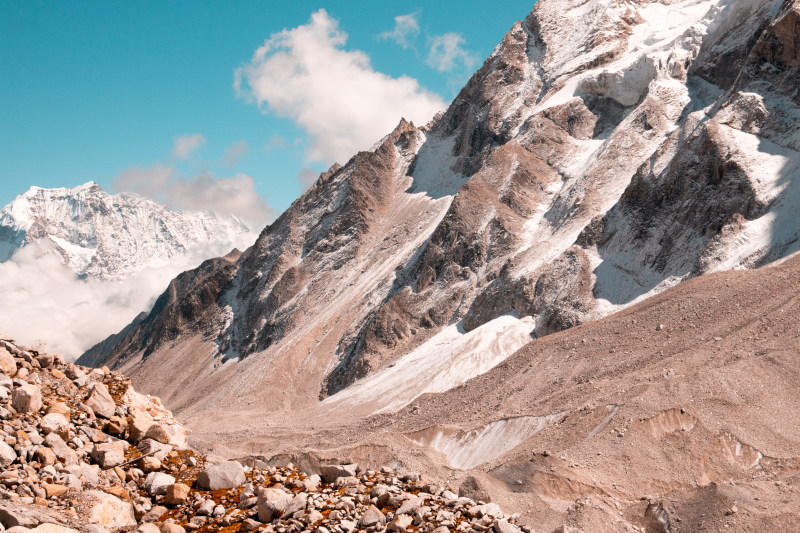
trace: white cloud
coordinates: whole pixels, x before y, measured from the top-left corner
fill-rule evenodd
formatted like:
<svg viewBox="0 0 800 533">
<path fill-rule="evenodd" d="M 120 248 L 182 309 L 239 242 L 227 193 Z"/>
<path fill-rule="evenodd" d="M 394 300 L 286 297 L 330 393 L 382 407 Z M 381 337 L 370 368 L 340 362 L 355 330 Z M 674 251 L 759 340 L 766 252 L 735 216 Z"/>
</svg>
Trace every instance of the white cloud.
<svg viewBox="0 0 800 533">
<path fill-rule="evenodd" d="M 172 153 L 172 157 L 179 159 L 188 159 L 193 152 L 206 144 L 206 139 L 201 133 L 195 133 L 197 134 L 180 136 L 175 138 Z"/>
<path fill-rule="evenodd" d="M 203 175 L 186 178 L 181 176 L 175 167 L 157 163 L 149 168 L 133 167 L 126 170 L 112 182 L 112 187 L 115 192 L 133 192 L 163 201 L 175 209 L 209 210 L 221 214 L 233 214 L 245 221 L 252 228 L 259 231 L 272 217 L 274 213 L 264 199 L 255 191 L 253 178 L 243 173 L 237 173 L 234 177 L 218 178 L 212 175 Z"/>
<path fill-rule="evenodd" d="M 466 41 L 463 36 L 457 33 L 448 33 L 432 37 L 429 41 L 430 47 L 426 62 L 428 65 L 441 72 L 448 72 L 454 70 L 460 64 L 463 69 L 470 70 L 475 66 L 478 60 L 477 56 L 473 53 L 464 48 Z"/>
<path fill-rule="evenodd" d="M 304 191 L 308 189 L 315 183 L 321 173 L 309 167 L 302 168 L 297 177 L 297 178 L 300 183 L 303 190 Z"/>
<path fill-rule="evenodd" d="M 410 13 L 412 14 L 401 15 L 394 18 L 395 25 L 392 31 L 381 33 L 379 37 L 383 39 L 393 40 L 403 48 L 408 48 L 412 46 L 414 41 L 419 34 L 420 30 L 417 13 Z"/>
<path fill-rule="evenodd" d="M 242 140 L 228 147 L 223 157 L 223 161 L 229 166 L 234 166 L 248 153 L 250 148 L 247 142 Z"/>
<path fill-rule="evenodd" d="M 344 50 L 348 36 L 324 10 L 314 12 L 308 24 L 274 34 L 255 52 L 250 62 L 236 70 L 234 86 L 238 94 L 257 103 L 261 108 L 292 119 L 305 130 L 311 140 L 305 159 L 329 164 L 335 160 L 343 163 L 357 151 L 366 149 L 394 128 L 402 116 L 418 124 L 424 124 L 446 105 L 441 97 L 420 87 L 416 79 L 405 76 L 394 78 L 374 70 L 367 55 L 360 51 Z"/>
<path fill-rule="evenodd" d="M 268 152 L 277 149 L 285 149 L 287 144 L 285 139 L 278 135 L 273 135 L 267 142 L 264 147 L 264 150 Z"/>
<path fill-rule="evenodd" d="M 74 359 L 93 345 L 125 327 L 142 311 L 149 311 L 156 299 L 179 272 L 196 267 L 205 259 L 226 254 L 235 246 L 242 250 L 253 243 L 256 234 L 243 236 L 240 242 L 211 242 L 189 249 L 186 255 L 175 259 L 169 263 L 149 267 L 139 274 L 124 281 L 81 280 L 53 254 L 45 254 L 35 245 L 19 249 L 8 262 L 0 263 L 1 294 L 3 303 L 0 307 L 0 322 L 2 333 L 28 345 L 40 345 L 46 351 L 61 353 L 70 359 Z"/>
</svg>

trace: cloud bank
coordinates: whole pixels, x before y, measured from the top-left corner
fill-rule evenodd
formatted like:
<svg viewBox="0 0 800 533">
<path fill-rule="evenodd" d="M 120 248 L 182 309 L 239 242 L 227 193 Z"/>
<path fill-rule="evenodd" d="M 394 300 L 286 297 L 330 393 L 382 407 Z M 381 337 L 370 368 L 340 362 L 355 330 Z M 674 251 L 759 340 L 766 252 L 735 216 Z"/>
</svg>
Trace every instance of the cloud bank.
<svg viewBox="0 0 800 533">
<path fill-rule="evenodd" d="M 138 167 L 129 168 L 113 180 L 112 185 L 113 192 L 132 192 L 162 201 L 176 209 L 209 210 L 221 214 L 232 214 L 243 220 L 252 230 L 259 231 L 273 218 L 273 210 L 256 191 L 252 177 L 242 173 L 226 178 L 218 178 L 212 175 L 203 175 L 183 178 L 174 166 L 158 163 L 148 168 Z"/>
<path fill-rule="evenodd" d="M 442 97 L 422 88 L 415 79 L 405 76 L 395 78 L 374 70 L 367 55 L 357 50 L 346 50 L 347 34 L 339 28 L 338 22 L 321 9 L 313 13 L 308 24 L 274 34 L 257 49 L 250 62 L 235 70 L 234 87 L 239 95 L 258 104 L 260 108 L 293 119 L 308 135 L 311 141 L 305 159 L 329 164 L 335 161 L 343 163 L 359 150 L 366 149 L 394 128 L 402 116 L 420 125 L 428 122 L 435 113 L 446 108 Z"/>
</svg>

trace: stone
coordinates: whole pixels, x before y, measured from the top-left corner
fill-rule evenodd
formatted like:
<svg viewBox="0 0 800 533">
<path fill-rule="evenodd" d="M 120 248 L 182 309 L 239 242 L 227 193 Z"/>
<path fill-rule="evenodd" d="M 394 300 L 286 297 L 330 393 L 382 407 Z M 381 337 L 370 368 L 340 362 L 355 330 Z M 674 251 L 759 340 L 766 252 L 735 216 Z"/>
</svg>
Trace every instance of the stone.
<svg viewBox="0 0 800 533">
<path fill-rule="evenodd" d="M 70 362 L 67 366 L 64 372 L 67 377 L 71 380 L 76 380 L 86 376 L 85 372 L 81 368 L 74 364 Z"/>
<path fill-rule="evenodd" d="M 230 489 L 236 487 L 245 483 L 246 477 L 242 465 L 236 461 L 226 461 L 213 465 L 207 466 L 199 475 L 197 479 L 198 485 L 202 488 L 208 490 Z"/>
<path fill-rule="evenodd" d="M 494 518 L 501 519 L 504 517 L 502 510 L 496 503 L 487 503 L 482 505 L 477 506 L 470 511 L 475 514 L 480 517 L 487 516 Z"/>
<path fill-rule="evenodd" d="M 47 498 L 56 497 L 64 494 L 68 492 L 69 488 L 63 485 L 57 484 L 42 484 L 42 488 L 45 490 Z"/>
<path fill-rule="evenodd" d="M 142 521 L 147 522 L 155 522 L 160 520 L 168 511 L 167 507 L 161 506 L 155 506 L 142 516 Z"/>
<path fill-rule="evenodd" d="M 258 518 L 261 522 L 268 523 L 277 518 L 281 517 L 292 502 L 293 497 L 282 490 L 274 488 L 265 488 L 261 487 L 258 491 L 258 500 L 257 504 Z"/>
<path fill-rule="evenodd" d="M 202 516 L 210 516 L 213 512 L 215 505 L 214 500 L 204 500 L 201 504 L 196 510 L 196 514 Z"/>
<path fill-rule="evenodd" d="M 482 501 L 485 503 L 489 503 L 492 501 L 486 485 L 480 480 L 473 476 L 468 476 L 461 484 L 458 491 L 458 496 L 472 499 L 474 501 Z"/>
<path fill-rule="evenodd" d="M 387 530 L 389 531 L 400 532 L 404 531 L 413 523 L 414 519 L 410 516 L 406 514 L 398 516 L 387 525 Z"/>
<path fill-rule="evenodd" d="M 321 480 L 320 475 L 314 474 L 304 479 L 302 483 L 305 490 L 308 491 L 314 491 L 318 490 Z"/>
<path fill-rule="evenodd" d="M 164 501 L 170 505 L 182 505 L 190 501 L 190 487 L 182 483 L 175 483 L 167 487 Z"/>
<path fill-rule="evenodd" d="M 134 515 L 133 505 L 105 492 L 97 490 L 91 490 L 80 493 L 80 498 L 86 505 L 86 517 L 90 523 L 97 524 L 109 529 L 119 529 L 128 527 L 137 526 L 137 522 Z"/>
<path fill-rule="evenodd" d="M 406 514 L 414 514 L 420 507 L 423 501 L 418 497 L 413 495 L 409 495 L 411 496 L 403 502 L 398 509 L 395 514 L 397 515 Z"/>
<path fill-rule="evenodd" d="M 45 414 L 60 414 L 68 420 L 72 419 L 71 418 L 71 411 L 68 405 L 62 402 L 53 402 L 47 410 Z"/>
<path fill-rule="evenodd" d="M 24 413 L 37 413 L 42 407 L 42 401 L 41 390 L 39 386 L 28 383 L 19 387 L 13 391 L 12 405 L 17 412 Z"/>
<path fill-rule="evenodd" d="M 38 363 L 41 368 L 46 369 L 53 365 L 55 359 L 52 354 L 41 354 L 36 357 Z"/>
<path fill-rule="evenodd" d="M 176 481 L 174 477 L 168 474 L 161 472 L 150 472 L 145 479 L 144 486 L 145 490 L 152 496 L 162 495 L 165 494 L 168 486 L 176 483 Z"/>
<path fill-rule="evenodd" d="M 142 416 L 133 416 L 128 419 L 129 437 L 132 442 L 137 443 L 143 439 L 144 439 L 146 434 L 153 422 L 152 420 Z"/>
<path fill-rule="evenodd" d="M 181 526 L 175 523 L 165 522 L 158 525 L 161 533 L 185 533 L 185 529 Z"/>
<path fill-rule="evenodd" d="M 170 445 L 160 443 L 152 439 L 146 439 L 138 441 L 137 448 L 142 455 L 150 455 L 162 461 L 164 460 L 172 449 Z"/>
<path fill-rule="evenodd" d="M 349 533 L 353 531 L 356 527 L 356 523 L 355 521 L 347 520 L 341 520 L 339 524 L 340 529 L 345 533 Z"/>
<path fill-rule="evenodd" d="M 70 448 L 62 438 L 57 433 L 51 433 L 45 437 L 44 444 L 50 448 L 55 454 L 57 458 L 65 463 L 66 465 L 78 463 L 78 458 L 76 452 Z"/>
<path fill-rule="evenodd" d="M 124 438 L 126 432 L 128 427 L 128 421 L 124 418 L 117 416 L 112 416 L 109 420 L 107 428 L 108 433 L 117 437 Z"/>
<path fill-rule="evenodd" d="M 155 524 L 147 522 L 142 524 L 136 529 L 136 533 L 159 533 L 162 531 Z"/>
<path fill-rule="evenodd" d="M 17 368 L 15 360 L 12 354 L 5 349 L 4 347 L 0 347 L 0 371 L 5 374 L 9 376 L 13 376 L 16 374 Z"/>
<path fill-rule="evenodd" d="M 502 519 L 503 520 L 495 520 L 493 524 L 493 528 L 495 533 L 520 533 L 520 529 L 506 520 Z"/>
<path fill-rule="evenodd" d="M 152 439 L 163 444 L 170 444 L 170 436 L 162 425 L 157 423 L 153 423 L 147 430 L 143 438 Z"/>
<path fill-rule="evenodd" d="M 40 421 L 39 425 L 43 433 L 46 435 L 50 433 L 55 433 L 62 437 L 65 440 L 69 439 L 70 431 L 70 427 L 69 420 L 64 415 L 57 413 L 48 413 Z"/>
<path fill-rule="evenodd" d="M 138 464 L 144 472 L 149 472 L 156 471 L 161 469 L 162 464 L 161 460 L 154 456 L 142 457 Z"/>
<path fill-rule="evenodd" d="M 92 449 L 91 454 L 92 459 L 102 468 L 107 470 L 125 463 L 125 449 L 122 441 L 115 441 L 113 442 L 95 444 Z"/>
<path fill-rule="evenodd" d="M 43 523 L 33 529 L 27 531 L 30 533 L 81 533 L 80 531 L 75 529 L 57 524 L 49 523 Z"/>
<path fill-rule="evenodd" d="M 121 486 L 113 486 L 105 490 L 110 494 L 111 494 L 124 501 L 131 501 L 130 495 L 126 489 Z"/>
<path fill-rule="evenodd" d="M 345 465 L 322 465 L 320 468 L 320 474 L 323 480 L 327 483 L 333 483 L 340 477 L 355 477 L 358 469 L 358 464 L 347 464 Z"/>
<path fill-rule="evenodd" d="M 53 465 L 57 460 L 56 454 L 48 447 L 44 446 L 40 446 L 37 450 L 34 455 L 35 459 L 43 466 Z"/>
<path fill-rule="evenodd" d="M 360 518 L 358 523 L 359 527 L 365 528 L 375 526 L 379 524 L 386 524 L 386 519 L 379 509 L 373 505 L 370 505 Z"/>
<path fill-rule="evenodd" d="M 8 466 L 17 460 L 17 455 L 14 449 L 5 442 L 0 440 L 0 464 L 4 467 Z"/>
<path fill-rule="evenodd" d="M 92 387 L 91 391 L 84 404 L 92 410 L 96 416 L 108 419 L 115 414 L 116 405 L 107 388 L 103 383 L 95 383 Z"/>
</svg>

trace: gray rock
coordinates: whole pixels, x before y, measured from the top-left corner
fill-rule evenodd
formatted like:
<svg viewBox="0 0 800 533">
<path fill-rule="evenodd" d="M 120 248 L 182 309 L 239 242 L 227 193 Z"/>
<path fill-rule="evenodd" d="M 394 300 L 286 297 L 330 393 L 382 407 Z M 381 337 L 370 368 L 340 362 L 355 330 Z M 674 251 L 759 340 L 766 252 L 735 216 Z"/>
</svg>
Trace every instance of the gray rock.
<svg viewBox="0 0 800 533">
<path fill-rule="evenodd" d="M 200 487 L 209 490 L 228 489 L 236 487 L 245 483 L 246 477 L 242 465 L 236 461 L 227 461 L 218 464 L 209 466 L 204 469 L 197 478 L 197 482 Z"/>
<path fill-rule="evenodd" d="M 125 462 L 125 449 L 121 440 L 108 443 L 103 443 L 95 444 L 90 455 L 100 467 L 104 469 L 109 469 L 119 465 Z"/>
<path fill-rule="evenodd" d="M 51 354 L 41 354 L 36 357 L 36 359 L 40 367 L 45 369 L 51 367 L 54 361 L 54 356 Z"/>
<path fill-rule="evenodd" d="M 418 497 L 413 495 L 409 495 L 410 497 L 405 500 L 397 510 L 396 515 L 405 514 L 414 514 L 420 507 L 423 501 Z"/>
<path fill-rule="evenodd" d="M 14 449 L 5 442 L 0 439 L 0 465 L 6 467 L 11 464 L 17 459 L 17 455 Z"/>
<path fill-rule="evenodd" d="M 283 516 L 288 507 L 292 504 L 293 496 L 279 489 L 273 488 L 265 488 L 261 487 L 258 491 L 258 498 L 257 502 L 258 518 L 261 522 L 268 523 L 274 519 Z"/>
<path fill-rule="evenodd" d="M 358 523 L 359 527 L 365 528 L 374 526 L 378 524 L 386 524 L 386 519 L 379 509 L 373 505 L 370 505 L 366 511 L 362 515 Z"/>
<path fill-rule="evenodd" d="M 103 383 L 95 383 L 92 388 L 90 394 L 84 403 L 98 416 L 108 419 L 114 415 L 116 409 L 116 405 L 107 388 Z"/>
<path fill-rule="evenodd" d="M 200 516 L 209 516 L 212 514 L 215 507 L 215 504 L 213 500 L 204 500 L 195 513 Z"/>
<path fill-rule="evenodd" d="M 152 456 L 160 460 L 164 460 L 172 449 L 172 446 L 167 444 L 163 444 L 151 439 L 144 439 L 137 444 L 137 448 L 142 455 L 152 454 Z"/>
<path fill-rule="evenodd" d="M 493 528 L 495 533 L 520 533 L 520 529 L 515 526 L 516 525 L 510 524 L 507 520 L 503 519 L 501 520 L 495 520 L 493 524 Z"/>
<path fill-rule="evenodd" d="M 345 465 L 322 465 L 320 469 L 321 470 L 320 474 L 323 480 L 327 483 L 332 483 L 340 477 L 355 477 L 358 469 L 358 464 L 347 464 Z"/>
<path fill-rule="evenodd" d="M 144 486 L 145 490 L 152 496 L 161 495 L 165 494 L 168 486 L 174 484 L 176 481 L 174 477 L 162 472 L 151 472 L 145 479 Z"/>
<path fill-rule="evenodd" d="M 28 383 L 19 387 L 13 391 L 12 405 L 17 412 L 26 413 L 26 412 L 37 413 L 42 407 L 42 401 L 41 390 L 39 386 Z"/>
<path fill-rule="evenodd" d="M 412 523 L 414 520 L 411 516 L 404 514 L 398 516 L 387 525 L 387 531 L 400 532 L 405 531 Z"/>
<path fill-rule="evenodd" d="M 473 476 L 468 476 L 461 484 L 458 491 L 458 496 L 470 498 L 474 501 L 481 501 L 488 503 L 492 501 L 486 485 L 480 480 Z"/>
<path fill-rule="evenodd" d="M 51 433 L 45 437 L 44 444 L 52 450 L 58 459 L 63 461 L 65 465 L 76 464 L 78 463 L 78 458 L 76 452 L 68 446 L 64 440 L 57 433 Z"/>
</svg>

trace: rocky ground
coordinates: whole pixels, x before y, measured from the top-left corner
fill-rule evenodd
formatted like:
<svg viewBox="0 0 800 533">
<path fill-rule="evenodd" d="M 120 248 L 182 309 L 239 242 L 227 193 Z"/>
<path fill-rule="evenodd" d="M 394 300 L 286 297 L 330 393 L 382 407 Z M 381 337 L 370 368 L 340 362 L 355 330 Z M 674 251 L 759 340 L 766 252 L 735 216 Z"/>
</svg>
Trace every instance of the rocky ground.
<svg viewBox="0 0 800 533">
<path fill-rule="evenodd" d="M 360 468 L 357 464 L 318 465 L 305 471 L 289 463 L 276 467 L 259 460 L 211 462 L 204 456 L 187 447 L 187 432 L 157 398 L 136 393 L 125 376 L 106 368 L 91 369 L 64 362 L 59 355 L 43 354 L 17 345 L 10 339 L 0 337 L 0 417 L 2 424 L 0 447 L 0 524 L 8 532 L 36 531 L 40 533 L 135 531 L 140 533 L 229 532 L 257 531 L 335 533 L 393 531 L 494 531 L 498 533 L 531 532 L 516 525 L 517 516 L 505 517 L 497 503 L 491 503 L 477 482 L 463 484 L 458 495 L 453 489 L 424 480 L 419 474 L 386 467 L 376 470 Z"/>
</svg>

